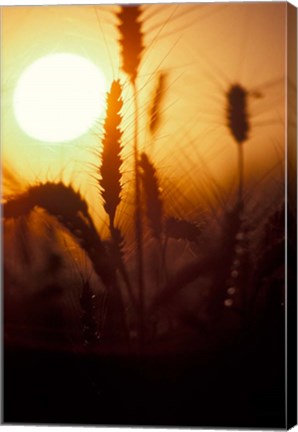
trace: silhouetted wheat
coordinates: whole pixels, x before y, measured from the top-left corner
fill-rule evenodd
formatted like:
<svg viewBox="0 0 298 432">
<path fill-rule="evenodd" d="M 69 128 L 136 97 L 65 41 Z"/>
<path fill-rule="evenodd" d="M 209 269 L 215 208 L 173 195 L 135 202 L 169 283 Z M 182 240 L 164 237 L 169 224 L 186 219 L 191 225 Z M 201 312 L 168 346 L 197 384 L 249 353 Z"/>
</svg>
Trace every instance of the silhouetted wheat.
<svg viewBox="0 0 298 432">
<path fill-rule="evenodd" d="M 247 105 L 248 93 L 243 86 L 237 84 L 232 85 L 227 93 L 227 118 L 228 126 L 233 136 L 238 144 L 241 144 L 248 139 L 248 135 L 250 126 L 248 118 L 248 109 Z"/>
<path fill-rule="evenodd" d="M 230 211 L 226 211 L 223 217 L 220 237 L 218 240 L 215 254 L 217 258 L 216 272 L 212 273 L 212 282 L 211 295 L 209 300 L 210 310 L 210 315 L 218 318 L 222 312 L 224 306 L 231 307 L 234 301 L 229 297 L 234 294 L 234 290 L 239 288 L 240 269 L 244 257 L 246 253 L 243 243 L 244 238 L 242 229 L 243 219 L 243 207 L 237 203 L 235 207 Z"/>
<path fill-rule="evenodd" d="M 138 311 L 138 305 L 132 286 L 131 282 L 124 260 L 124 244 L 125 240 L 122 234 L 120 229 L 112 226 L 111 231 L 111 237 L 112 239 L 110 251 L 111 258 L 115 265 L 119 270 L 121 274 L 128 292 L 129 298 L 133 307 L 134 307 L 134 311 Z"/>
<path fill-rule="evenodd" d="M 16 218 L 27 215 L 36 207 L 44 209 L 51 215 L 57 218 L 61 225 L 73 235 L 78 241 L 81 247 L 89 257 L 93 265 L 95 271 L 107 287 L 108 300 L 107 309 L 107 325 L 109 328 L 105 333 L 105 338 L 118 339 L 127 338 L 127 332 L 123 301 L 117 282 L 115 275 L 115 263 L 112 262 L 88 212 L 88 207 L 85 201 L 77 191 L 76 193 L 71 186 L 66 186 L 62 183 L 52 183 L 49 182 L 30 187 L 25 193 L 10 199 L 4 205 L 4 218 Z M 91 322 L 93 317 L 88 317 Z"/>
<path fill-rule="evenodd" d="M 120 21 L 118 28 L 121 35 L 120 42 L 121 49 L 122 67 L 123 71 L 128 74 L 132 83 L 135 83 L 139 68 L 143 50 L 144 50 L 141 17 L 142 12 L 140 5 L 122 5 L 119 13 L 117 14 Z"/>
<path fill-rule="evenodd" d="M 101 194 L 104 201 L 104 208 L 108 215 L 110 220 L 110 226 L 113 230 L 116 210 L 121 200 L 120 196 L 122 187 L 121 184 L 121 169 L 122 161 L 120 153 L 121 153 L 121 139 L 122 133 L 120 129 L 121 117 L 120 113 L 123 103 L 121 97 L 122 88 L 119 81 L 113 81 L 110 91 L 107 97 L 107 109 L 106 118 L 104 124 L 104 136 L 102 142 L 101 165 L 99 171 L 101 177 L 99 181 L 101 188 Z"/>
<path fill-rule="evenodd" d="M 139 5 L 133 5 L 131 6 L 121 6 L 121 10 L 118 15 L 120 22 L 119 26 L 122 64 L 123 71 L 129 76 L 133 91 L 134 97 L 134 163 L 135 185 L 135 230 L 137 258 L 138 267 L 137 271 L 138 276 L 139 306 L 139 333 L 141 345 L 143 345 L 145 326 L 144 320 L 145 306 L 144 258 L 143 257 L 143 232 L 141 206 L 141 202 L 140 179 L 138 162 L 139 158 L 138 141 L 138 103 L 136 82 L 142 54 L 144 48 L 143 43 L 143 38 L 141 16 L 141 9 Z"/>
<path fill-rule="evenodd" d="M 123 261 L 123 252 L 124 238 L 121 233 L 120 229 L 115 227 L 114 221 L 117 208 L 121 201 L 121 192 L 122 188 L 121 181 L 122 176 L 121 169 L 122 162 L 121 155 L 122 148 L 121 143 L 122 133 L 120 129 L 121 120 L 122 120 L 120 112 L 123 105 L 122 96 L 122 89 L 119 81 L 113 81 L 110 91 L 107 97 L 107 111 L 104 126 L 104 136 L 102 142 L 103 147 L 101 155 L 101 163 L 99 171 L 101 177 L 99 181 L 101 188 L 101 194 L 104 201 L 104 208 L 109 217 L 110 225 L 110 230 L 113 244 L 112 247 L 112 256 L 123 277 L 127 287 L 131 301 L 135 306 L 135 301 L 128 274 Z"/>
<path fill-rule="evenodd" d="M 243 196 L 243 184 L 244 166 L 243 143 L 248 139 L 250 126 L 248 108 L 248 93 L 244 87 L 238 84 L 232 85 L 227 93 L 227 125 L 238 146 L 238 157 L 239 179 L 238 199 L 241 203 Z"/>
<path fill-rule="evenodd" d="M 25 192 L 9 197 L 3 207 L 4 219 L 20 219 L 17 235 L 22 231 L 25 238 L 20 243 L 24 262 L 30 266 L 29 236 L 26 217 L 36 208 L 43 209 L 58 220 L 61 228 L 67 230 L 75 240 L 77 245 L 89 258 L 94 270 L 106 287 L 107 303 L 106 325 L 101 335 L 108 343 L 121 343 L 129 338 L 136 325 L 142 349 L 145 345 L 146 331 L 151 325 L 150 319 L 157 320 L 161 309 L 170 305 L 178 294 L 187 296 L 189 287 L 197 291 L 206 288 L 208 322 L 213 323 L 224 315 L 236 310 L 236 303 L 245 309 L 253 308 L 259 293 L 269 277 L 274 277 L 275 267 L 282 268 L 283 264 L 284 239 L 283 232 L 284 214 L 276 212 L 265 224 L 265 238 L 253 267 L 251 257 L 253 253 L 248 239 L 244 197 L 244 145 L 249 138 L 251 129 L 248 102 L 249 92 L 239 83 L 231 85 L 226 93 L 225 122 L 237 146 L 239 175 L 238 198 L 231 211 L 224 207 L 222 214 L 216 213 L 216 231 L 212 221 L 208 229 L 201 225 L 197 216 L 188 216 L 187 209 L 181 208 L 180 215 L 185 210 L 185 218 L 165 217 L 164 210 L 168 204 L 161 192 L 156 162 L 145 153 L 140 152 L 139 140 L 142 136 L 139 130 L 139 123 L 142 119 L 138 107 L 140 69 L 145 47 L 144 42 L 142 10 L 141 5 L 122 5 L 117 15 L 122 67 L 132 92 L 134 103 L 133 172 L 134 202 L 132 207 L 134 214 L 135 254 L 126 254 L 126 232 L 119 206 L 122 202 L 123 181 L 122 168 L 126 152 L 122 152 L 122 137 L 125 124 L 121 127 L 123 109 L 122 86 L 119 80 L 114 80 L 107 95 L 107 109 L 103 129 L 102 145 L 97 166 L 98 182 L 104 209 L 109 220 L 110 237 L 103 242 L 98 233 L 84 198 L 69 185 L 47 182 L 29 186 Z M 96 343 L 99 337 L 94 306 L 94 294 L 89 280 L 83 280 L 82 289 L 79 299 L 84 340 L 89 345 Z M 167 74 L 160 71 L 149 110 L 144 110 L 152 139 L 162 122 L 161 111 L 165 90 Z M 150 234 L 160 245 L 161 259 L 157 266 L 155 241 L 144 243 L 143 224 L 146 215 Z M 47 273 L 56 274 L 60 268 L 59 257 L 44 254 L 47 262 Z M 201 322 L 196 309 L 193 315 L 185 313 L 185 321 L 198 326 Z M 132 307 L 124 301 L 120 276 L 124 281 Z M 174 268 L 176 263 L 166 268 L 168 255 L 175 258 L 179 264 Z M 274 223 L 279 231 L 274 242 L 269 239 L 275 236 Z M 153 272 L 149 274 L 147 263 L 152 263 Z M 196 257 L 193 261 L 190 257 L 195 248 Z M 194 243 L 189 247 L 185 247 L 185 242 Z M 198 210 L 201 203 L 193 202 Z M 131 281 L 136 282 L 137 294 Z M 133 322 L 132 328 L 128 328 L 128 322 Z M 179 195 L 175 188 L 174 199 Z M 154 259 L 149 261 L 150 254 L 154 255 Z M 148 290 L 145 289 L 145 273 Z"/>
<path fill-rule="evenodd" d="M 241 84 L 234 84 L 229 89 L 227 93 L 227 107 L 226 111 L 227 119 L 227 125 L 237 145 L 238 151 L 238 167 L 239 175 L 238 202 L 232 212 L 225 215 L 225 221 L 224 232 L 222 245 L 227 253 L 224 258 L 224 249 L 222 252 L 223 259 L 221 264 L 224 264 L 222 268 L 223 272 L 221 277 L 225 276 L 228 298 L 223 302 L 226 306 L 230 307 L 234 305 L 233 295 L 238 292 L 241 299 L 240 311 L 242 315 L 245 328 L 249 327 L 250 313 L 254 306 L 255 299 L 261 283 L 259 274 L 264 274 L 276 264 L 280 258 L 281 250 L 283 246 L 280 244 L 276 245 L 261 257 L 255 269 L 253 267 L 252 260 L 250 254 L 250 246 L 243 229 L 243 216 L 244 202 L 243 198 L 244 156 L 244 144 L 249 138 L 250 130 L 251 126 L 248 105 L 248 99 L 249 93 Z M 217 294 L 214 304 L 223 300 L 223 295 Z M 215 279 L 214 284 L 220 286 L 220 281 Z M 259 98 L 259 93 L 254 95 Z M 227 268 L 230 266 L 230 274 Z"/>
<path fill-rule="evenodd" d="M 141 177 L 145 194 L 146 202 L 146 211 L 149 225 L 151 229 L 153 236 L 160 240 L 162 232 L 162 228 L 163 209 L 161 196 L 159 184 L 156 170 L 153 164 L 145 153 L 141 153 L 139 164 L 141 169 Z"/>
<path fill-rule="evenodd" d="M 161 72 L 162 73 L 159 73 L 157 85 L 153 99 L 152 105 L 151 105 L 149 113 L 149 128 L 152 135 L 154 135 L 158 128 L 160 124 L 161 120 L 161 108 L 165 93 L 165 88 L 167 75 L 165 73 Z"/>
<path fill-rule="evenodd" d="M 72 187 L 73 186 L 65 186 L 62 182 L 56 183 L 46 182 L 31 186 L 23 193 L 10 198 L 7 201 L 4 205 L 4 218 L 15 218 L 22 215 L 26 215 L 37 206 L 47 209 L 50 214 L 57 215 L 61 209 L 61 201 L 68 204 L 64 210 L 65 217 L 70 217 L 74 214 L 81 213 L 89 219 L 88 211 L 88 207 L 86 202 L 77 191 L 76 193 Z"/>
<path fill-rule="evenodd" d="M 28 188 L 26 192 L 11 198 L 3 205 L 3 215 L 5 219 L 16 218 L 22 216 L 26 216 L 36 207 L 42 208 L 58 219 L 61 224 L 67 230 L 80 242 L 82 248 L 84 249 L 94 265 L 94 269 L 105 284 L 109 285 L 111 281 L 113 271 L 104 246 L 97 232 L 89 213 L 86 201 L 70 186 L 65 186 L 62 182 L 56 183 L 46 182 Z"/>
<path fill-rule="evenodd" d="M 186 240 L 190 242 L 195 242 L 198 238 L 201 233 L 201 229 L 199 227 L 196 223 L 180 219 L 173 217 L 168 217 L 165 221 L 165 234 L 168 238 L 181 239 Z"/>
</svg>

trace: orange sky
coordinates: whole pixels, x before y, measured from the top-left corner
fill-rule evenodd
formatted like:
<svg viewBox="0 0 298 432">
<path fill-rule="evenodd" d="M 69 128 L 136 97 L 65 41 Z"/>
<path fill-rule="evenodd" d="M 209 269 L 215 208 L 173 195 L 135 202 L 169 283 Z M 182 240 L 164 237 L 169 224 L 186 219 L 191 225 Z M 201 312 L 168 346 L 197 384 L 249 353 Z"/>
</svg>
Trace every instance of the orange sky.
<svg viewBox="0 0 298 432">
<path fill-rule="evenodd" d="M 251 114 L 251 132 L 249 141 L 245 143 L 246 175 L 256 181 L 270 171 L 277 181 L 281 181 L 284 143 L 285 3 L 268 3 L 144 5 L 144 36 L 146 48 L 138 81 L 141 125 L 140 143 L 153 157 L 169 190 L 169 205 L 179 208 L 179 202 L 170 202 L 170 189 L 172 184 L 181 189 L 181 199 L 207 194 L 211 174 L 222 187 L 227 189 L 235 182 L 237 162 L 236 146 L 225 124 L 225 94 L 232 83 L 238 82 L 251 92 L 249 107 Z M 62 171 L 65 179 L 70 179 L 93 199 L 96 192 L 90 174 L 94 174 L 88 163 L 96 163 L 91 149 L 100 149 L 101 118 L 95 127 L 83 136 L 71 142 L 52 145 L 39 142 L 25 135 L 19 127 L 15 119 L 12 104 L 13 91 L 20 74 L 31 62 L 44 55 L 57 52 L 69 52 L 82 55 L 91 60 L 103 70 L 109 84 L 113 78 L 119 78 L 125 83 L 126 77 L 120 72 L 119 51 L 117 43 L 118 34 L 115 25 L 117 21 L 113 13 L 118 8 L 110 6 L 86 6 L 30 7 L 2 7 L 2 38 L 1 55 L 2 77 L 2 153 L 6 164 L 24 180 L 29 181 L 60 178 Z M 163 122 L 154 144 L 146 131 L 147 119 L 146 115 L 156 78 L 156 72 L 161 70 L 168 72 L 168 87 L 165 97 Z M 126 102 L 124 126 L 125 151 L 128 158 L 131 153 L 131 133 L 130 126 L 131 104 Z M 130 98 L 129 90 L 126 86 L 125 97 Z M 129 158 L 125 167 L 129 173 Z"/>
</svg>

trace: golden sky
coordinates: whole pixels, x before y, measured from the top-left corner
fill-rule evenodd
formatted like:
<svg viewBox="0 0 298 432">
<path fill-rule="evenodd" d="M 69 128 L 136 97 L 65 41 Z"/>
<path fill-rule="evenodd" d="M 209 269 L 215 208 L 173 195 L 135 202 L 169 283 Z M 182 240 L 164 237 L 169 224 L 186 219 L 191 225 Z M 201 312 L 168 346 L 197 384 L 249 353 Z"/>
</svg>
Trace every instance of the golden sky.
<svg viewBox="0 0 298 432">
<path fill-rule="evenodd" d="M 171 200 L 171 188 L 181 191 L 181 201 L 204 199 L 211 194 L 209 187 L 211 176 L 225 191 L 234 186 L 237 173 L 237 158 L 236 145 L 226 125 L 226 93 L 232 84 L 239 83 L 249 92 L 248 100 L 251 128 L 249 140 L 245 143 L 245 180 L 254 183 L 269 175 L 276 182 L 282 182 L 284 145 L 285 57 L 285 23 L 286 3 L 268 3 L 143 5 L 143 21 L 145 49 L 137 85 L 139 89 L 140 147 L 146 149 L 153 158 L 168 189 L 169 205 L 179 212 L 180 200 Z M 15 86 L 24 69 L 38 58 L 51 53 L 69 53 L 78 54 L 90 60 L 102 70 L 109 86 L 113 79 L 118 78 L 125 84 L 124 99 L 124 133 L 126 162 L 125 169 L 128 176 L 131 170 L 129 157 L 132 151 L 131 112 L 131 95 L 126 76 L 121 71 L 119 55 L 116 6 L 28 6 L 24 7 L 3 7 L 1 11 L 2 123 L 2 154 L 4 162 L 18 177 L 28 182 L 49 179 L 59 179 L 62 175 L 84 191 L 92 202 L 96 193 L 92 175 L 96 174 L 91 165 L 97 163 L 93 150 L 99 151 L 102 119 L 81 137 L 69 142 L 50 144 L 38 141 L 26 136 L 16 121 L 12 103 Z M 163 110 L 162 124 L 153 143 L 147 130 L 147 114 L 159 70 L 166 72 L 168 77 Z"/>
</svg>

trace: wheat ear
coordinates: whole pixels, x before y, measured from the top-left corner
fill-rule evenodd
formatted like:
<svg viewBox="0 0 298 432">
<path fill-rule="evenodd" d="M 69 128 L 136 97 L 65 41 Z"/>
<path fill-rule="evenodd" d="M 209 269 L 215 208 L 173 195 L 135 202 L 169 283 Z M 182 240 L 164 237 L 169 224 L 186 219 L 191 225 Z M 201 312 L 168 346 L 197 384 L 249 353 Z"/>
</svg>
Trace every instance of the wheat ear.
<svg viewBox="0 0 298 432">
<path fill-rule="evenodd" d="M 51 215 L 57 218 L 61 225 L 73 235 L 79 242 L 81 246 L 86 252 L 92 263 L 96 272 L 106 285 L 109 286 L 113 276 L 113 271 L 104 246 L 98 234 L 88 210 L 87 202 L 70 185 L 66 186 L 62 182 L 56 183 L 47 182 L 31 186 L 22 194 L 9 198 L 3 206 L 3 215 L 5 219 L 16 218 L 23 216 L 27 216 L 36 207 L 44 209 Z"/>
<path fill-rule="evenodd" d="M 75 192 L 71 186 L 65 186 L 62 182 L 58 183 L 52 183 L 49 182 L 29 187 L 25 193 L 10 199 L 4 204 L 4 218 L 16 218 L 27 215 L 36 207 L 42 208 L 52 215 L 57 218 L 61 225 L 71 233 L 78 241 L 81 247 L 89 257 L 93 265 L 94 270 L 101 279 L 107 288 L 109 298 L 108 319 L 110 327 L 106 332 L 120 332 L 120 337 L 128 338 L 128 334 L 123 303 L 120 290 L 117 284 L 115 273 L 115 269 L 95 227 L 92 219 L 89 213 L 87 204 L 78 192 Z"/>
<path fill-rule="evenodd" d="M 161 120 L 161 109 L 164 97 L 165 92 L 166 78 L 167 77 L 165 73 L 161 72 L 162 73 L 159 73 L 157 85 L 153 99 L 152 105 L 151 105 L 149 113 L 149 129 L 152 136 L 155 134 L 160 124 Z"/>
<path fill-rule="evenodd" d="M 122 190 L 121 181 L 122 174 L 120 169 L 122 164 L 121 153 L 122 148 L 121 141 L 122 132 L 120 129 L 121 117 L 120 112 L 122 108 L 123 104 L 121 96 L 122 89 L 119 81 L 113 81 L 110 91 L 107 96 L 107 112 L 104 124 L 104 134 L 102 142 L 101 163 L 99 171 L 101 177 L 99 181 L 102 196 L 104 203 L 104 208 L 109 217 L 111 230 L 114 226 L 114 220 L 117 207 L 120 203 L 121 199 L 120 195 Z"/>
<path fill-rule="evenodd" d="M 239 177 L 238 198 L 238 202 L 242 204 L 243 196 L 243 188 L 244 164 L 243 143 L 248 139 L 249 135 L 250 126 L 247 101 L 248 99 L 248 93 L 246 89 L 239 84 L 234 84 L 229 89 L 227 93 L 227 107 L 226 111 L 227 121 L 227 125 L 237 144 L 238 150 L 238 165 Z"/>
<path fill-rule="evenodd" d="M 122 175 L 121 170 L 122 162 L 121 154 L 122 146 L 121 144 L 122 132 L 120 127 L 122 118 L 120 113 L 123 105 L 122 96 L 122 88 L 119 80 L 113 80 L 110 91 L 107 96 L 107 111 L 104 126 L 104 134 L 102 142 L 101 163 L 99 170 L 100 178 L 99 182 L 101 194 L 104 202 L 104 208 L 109 217 L 110 224 L 110 229 L 113 245 L 113 255 L 127 287 L 131 301 L 135 306 L 135 300 L 126 268 L 122 256 L 123 238 L 120 229 L 116 227 L 114 221 L 117 208 L 121 201 L 121 194 L 122 188 L 121 181 Z"/>
<path fill-rule="evenodd" d="M 163 208 L 160 190 L 159 183 L 156 170 L 153 164 L 149 159 L 146 153 L 142 153 L 140 157 L 139 165 L 141 169 L 141 176 L 143 187 L 145 194 L 146 210 L 148 222 L 150 228 L 154 237 L 160 240 L 162 232 L 162 224 Z"/>
<path fill-rule="evenodd" d="M 142 11 L 140 5 L 123 5 L 118 15 L 120 21 L 118 28 L 121 36 L 120 41 L 122 64 L 122 70 L 129 76 L 132 83 L 134 83 L 136 79 L 141 60 L 143 49 L 144 51 L 143 38 L 141 16 Z"/>
</svg>

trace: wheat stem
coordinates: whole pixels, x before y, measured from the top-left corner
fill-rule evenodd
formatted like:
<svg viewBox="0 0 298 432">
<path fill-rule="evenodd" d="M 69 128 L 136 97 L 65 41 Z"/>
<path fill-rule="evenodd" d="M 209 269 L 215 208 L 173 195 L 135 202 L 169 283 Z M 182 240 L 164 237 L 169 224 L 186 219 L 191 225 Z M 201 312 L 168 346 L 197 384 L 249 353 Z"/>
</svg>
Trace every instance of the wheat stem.
<svg viewBox="0 0 298 432">
<path fill-rule="evenodd" d="M 145 335 L 145 319 L 144 315 L 145 309 L 145 299 L 144 272 L 143 249 L 143 227 L 142 223 L 141 200 L 139 165 L 138 136 L 138 111 L 137 88 L 135 82 L 132 83 L 134 98 L 134 113 L 135 117 L 134 132 L 134 163 L 135 185 L 135 233 L 136 241 L 137 263 L 138 297 L 139 295 L 139 337 L 141 346 L 143 346 Z"/>
<path fill-rule="evenodd" d="M 135 311 L 139 310 L 138 309 L 137 301 L 134 294 L 130 280 L 122 255 L 122 249 L 120 244 L 119 243 L 119 236 L 121 236 L 120 230 L 117 228 L 115 228 L 113 224 L 111 226 L 110 224 L 110 229 L 114 251 L 114 256 L 116 261 L 116 265 L 123 279 L 126 286 L 129 297 L 133 307 L 134 307 Z"/>
<path fill-rule="evenodd" d="M 243 146 L 242 144 L 238 144 L 238 162 L 239 178 L 238 197 L 238 203 L 241 204 L 242 204 L 243 198 L 243 193 L 244 173 L 244 155 Z"/>
<path fill-rule="evenodd" d="M 163 242 L 161 244 L 161 263 L 164 276 L 165 280 L 165 282 L 168 282 L 169 278 L 169 276 L 167 266 L 167 250 L 169 237 L 166 235 Z"/>
</svg>

